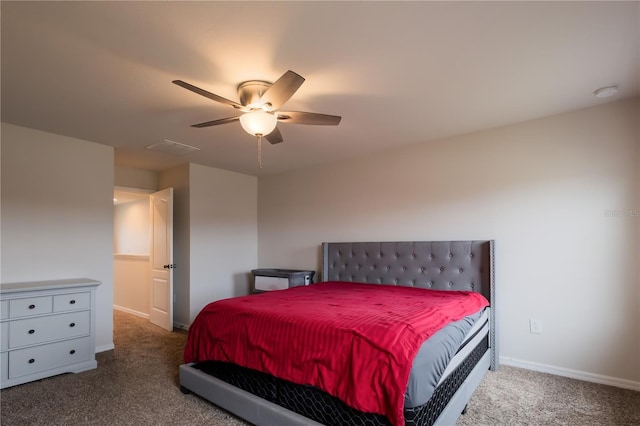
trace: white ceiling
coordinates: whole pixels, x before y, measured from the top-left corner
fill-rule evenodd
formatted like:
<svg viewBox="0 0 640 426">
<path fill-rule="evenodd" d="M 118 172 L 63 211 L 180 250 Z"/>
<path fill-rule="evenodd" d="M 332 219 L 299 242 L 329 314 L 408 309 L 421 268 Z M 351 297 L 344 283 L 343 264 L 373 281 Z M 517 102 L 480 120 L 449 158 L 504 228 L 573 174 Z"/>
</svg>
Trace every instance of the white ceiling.
<svg viewBox="0 0 640 426">
<path fill-rule="evenodd" d="M 639 95 L 640 2 L 132 2 L 1 2 L 1 121 L 115 146 L 117 164 L 159 170 L 188 161 L 254 175 L 270 174 L 356 156 L 413 143 L 428 141 L 559 113 Z M 234 110 L 172 84 L 172 80 L 181 79 L 232 100 L 237 100 L 236 84 L 251 79 L 274 81 L 290 68 L 307 80 L 284 108 L 340 115 L 344 118 L 338 127 L 279 124 L 285 143 L 263 146 L 263 170 L 257 167 L 255 139 L 243 131 L 238 122 L 198 130 L 190 124 L 236 115 Z M 201 150 L 181 157 L 151 152 L 143 148 L 166 139 L 195 146 Z M 593 96 L 595 88 L 618 83 L 621 92 L 614 98 L 600 99 Z"/>
</svg>

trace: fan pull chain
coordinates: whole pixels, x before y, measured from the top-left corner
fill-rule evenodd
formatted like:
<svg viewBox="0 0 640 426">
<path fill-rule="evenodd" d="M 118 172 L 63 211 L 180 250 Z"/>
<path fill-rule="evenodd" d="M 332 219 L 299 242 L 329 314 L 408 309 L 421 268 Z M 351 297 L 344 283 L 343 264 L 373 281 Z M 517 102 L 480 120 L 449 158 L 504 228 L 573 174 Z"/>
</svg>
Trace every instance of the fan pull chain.
<svg viewBox="0 0 640 426">
<path fill-rule="evenodd" d="M 257 158 L 260 169 L 262 169 L 261 147 L 262 141 L 262 136 L 260 133 L 257 137 L 257 153 L 258 151 Z"/>
</svg>

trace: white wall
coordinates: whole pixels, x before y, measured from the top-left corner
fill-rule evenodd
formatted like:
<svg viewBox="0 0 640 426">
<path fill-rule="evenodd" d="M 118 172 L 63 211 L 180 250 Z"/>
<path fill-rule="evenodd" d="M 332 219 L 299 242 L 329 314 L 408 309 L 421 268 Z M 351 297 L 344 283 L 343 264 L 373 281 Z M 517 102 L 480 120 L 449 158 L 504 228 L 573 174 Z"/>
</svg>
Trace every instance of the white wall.
<svg viewBox="0 0 640 426">
<path fill-rule="evenodd" d="M 139 316 L 148 317 L 150 304 L 150 251 L 150 205 L 149 196 L 141 199 L 114 206 L 114 307 Z"/>
<path fill-rule="evenodd" d="M 250 270 L 257 266 L 257 177 L 250 176 L 194 164 L 187 164 L 159 173 L 159 188 L 174 187 L 174 262 L 177 266 L 174 272 L 174 323 L 180 327 L 187 327 L 203 307 L 212 301 L 235 296 L 248 294 L 250 290 Z"/>
<path fill-rule="evenodd" d="M 159 172 L 148 170 L 129 167 L 115 166 L 114 169 L 114 185 L 116 186 L 134 188 L 156 191 L 159 189 L 158 182 L 159 184 Z"/>
<path fill-rule="evenodd" d="M 116 183 L 121 186 L 135 188 L 151 188 L 153 182 L 157 182 L 157 189 L 174 188 L 174 262 L 178 266 L 173 270 L 174 290 L 174 325 L 186 329 L 204 305 L 212 301 L 249 293 L 251 285 L 250 270 L 257 267 L 257 177 L 250 176 L 193 164 L 186 164 L 158 173 L 155 181 L 155 175 L 144 170 L 115 167 Z M 116 245 L 120 252 L 132 253 L 137 251 L 128 240 L 138 227 L 129 230 L 130 221 L 123 221 L 130 216 L 141 217 L 136 209 L 128 204 L 116 207 L 115 217 Z M 133 265 L 131 259 L 120 259 L 116 256 L 115 302 L 117 306 L 133 310 L 131 302 L 120 296 L 130 283 L 130 274 L 140 269 L 138 264 Z"/>
<path fill-rule="evenodd" d="M 208 303 L 215 300 L 248 294 L 250 290 L 251 270 L 257 267 L 257 181 L 256 177 L 193 164 L 189 164 L 190 234 L 190 320 L 192 321 L 200 310 Z"/>
<path fill-rule="evenodd" d="M 72 138 L 2 123 L 1 128 L 2 145 L 1 170 L 1 282 L 11 282 L 84 277 L 95 279 L 103 283 L 97 288 L 96 342 L 99 351 L 113 348 L 113 256 L 113 148 Z"/>
<path fill-rule="evenodd" d="M 123 254 L 150 255 L 150 210 L 149 197 L 122 204 L 114 205 L 114 253 Z"/>
<path fill-rule="evenodd" d="M 114 254 L 114 308 L 142 317 L 148 318 L 150 309 L 151 271 L 149 256 L 133 255 L 122 255 Z"/>
<path fill-rule="evenodd" d="M 573 374 L 640 389 L 640 342 L 639 217 L 606 217 L 605 210 L 632 211 L 640 207 L 638 100 L 617 103 L 457 137 L 405 147 L 344 162 L 259 179 L 259 266 L 320 270 L 320 243 L 326 241 L 427 240 L 496 239 L 500 354 L 505 361 L 532 367 L 555 368 L 555 372 Z M 529 334 L 529 318 L 542 319 L 543 335 Z"/>
</svg>

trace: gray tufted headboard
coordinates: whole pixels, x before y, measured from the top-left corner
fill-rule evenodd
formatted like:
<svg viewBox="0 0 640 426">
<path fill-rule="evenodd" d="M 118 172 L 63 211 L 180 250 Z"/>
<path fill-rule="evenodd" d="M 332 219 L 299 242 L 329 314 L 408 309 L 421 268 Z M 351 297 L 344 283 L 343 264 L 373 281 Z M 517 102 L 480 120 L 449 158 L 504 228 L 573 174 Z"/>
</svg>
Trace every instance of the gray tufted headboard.
<svg viewBox="0 0 640 426">
<path fill-rule="evenodd" d="M 492 371 L 498 368 L 497 353 L 495 308 L 494 246 L 494 240 L 477 241 L 393 242 L 359 242 L 323 243 L 322 281 L 349 281 L 376 284 L 386 284 L 408 286 L 440 290 L 476 291 L 482 293 L 489 301 L 491 305 L 490 329 L 491 365 Z"/>
</svg>

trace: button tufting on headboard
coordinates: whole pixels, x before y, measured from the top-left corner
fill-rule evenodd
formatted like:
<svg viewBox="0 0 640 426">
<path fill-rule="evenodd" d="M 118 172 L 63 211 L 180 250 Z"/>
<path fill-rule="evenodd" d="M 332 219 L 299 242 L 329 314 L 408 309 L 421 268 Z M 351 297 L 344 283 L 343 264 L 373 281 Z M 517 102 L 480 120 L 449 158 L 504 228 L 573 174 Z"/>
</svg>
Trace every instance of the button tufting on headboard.
<svg viewBox="0 0 640 426">
<path fill-rule="evenodd" d="M 488 296 L 490 283 L 489 250 L 490 241 L 443 241 L 439 242 L 382 242 L 360 243 L 327 243 L 325 249 L 326 260 L 323 265 L 323 280 L 328 281 L 351 280 L 351 281 L 412 286 L 431 289 L 478 291 Z"/>
</svg>

